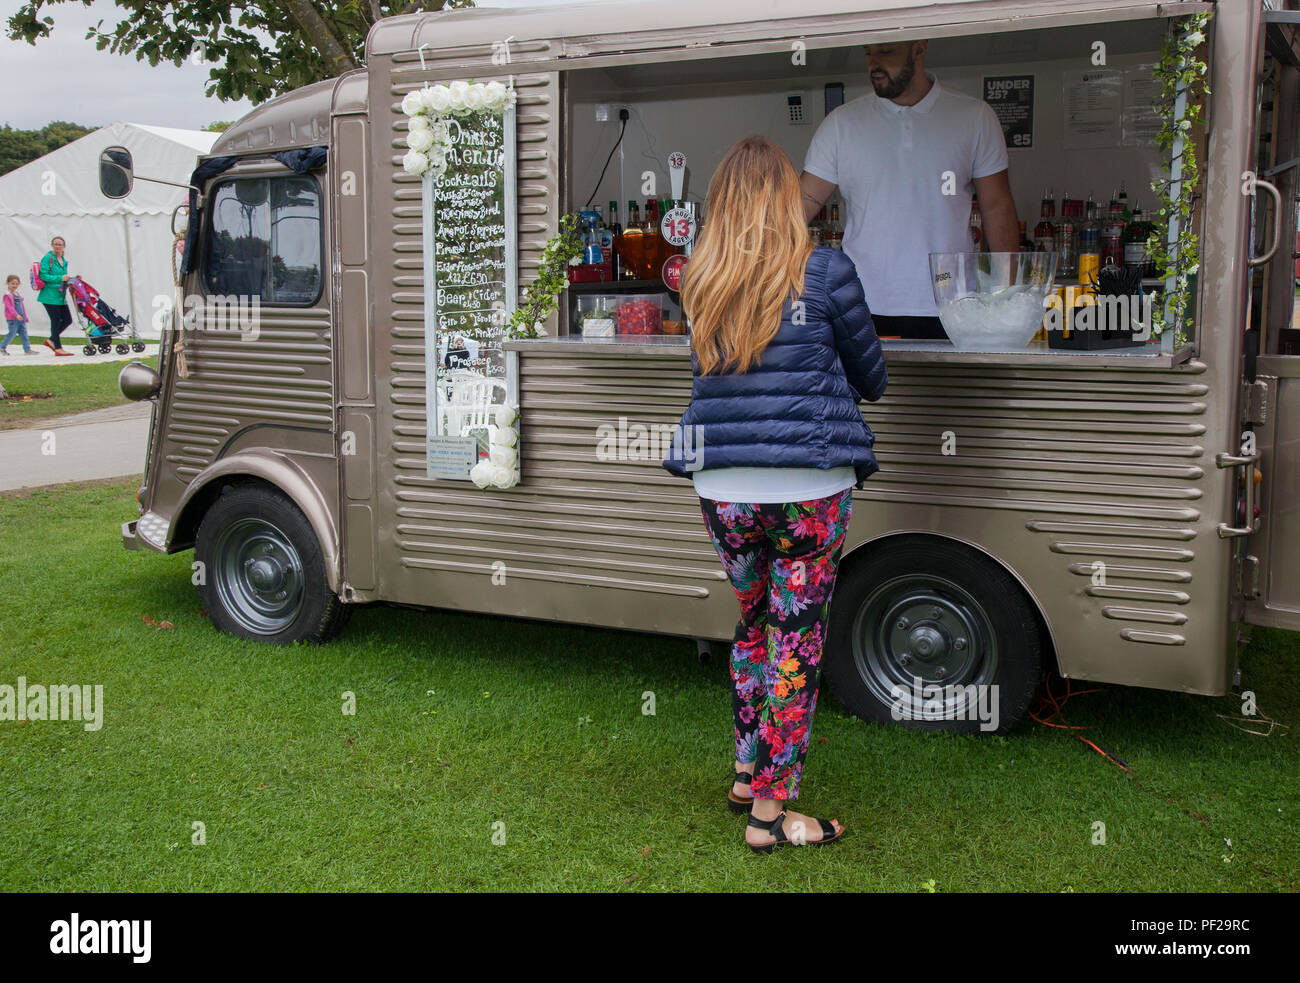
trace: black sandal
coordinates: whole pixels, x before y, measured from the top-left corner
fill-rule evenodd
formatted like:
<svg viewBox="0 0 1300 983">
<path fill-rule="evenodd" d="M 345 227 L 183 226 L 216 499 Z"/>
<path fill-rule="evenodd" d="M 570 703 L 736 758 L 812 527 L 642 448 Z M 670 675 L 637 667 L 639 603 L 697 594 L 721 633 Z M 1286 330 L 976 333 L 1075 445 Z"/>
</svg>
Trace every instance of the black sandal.
<svg viewBox="0 0 1300 983">
<path fill-rule="evenodd" d="M 754 853 L 770 853 L 778 846 L 786 845 L 805 846 L 819 846 L 835 842 L 843 835 L 843 828 L 837 833 L 833 824 L 826 820 L 814 817 L 821 827 L 822 839 L 814 841 L 805 839 L 800 842 L 792 841 L 786 835 L 782 824 L 787 812 L 783 809 L 777 817 L 770 821 L 759 820 L 751 814 L 748 821 L 748 825 L 771 833 L 775 838 L 776 842 L 761 846 L 746 843 Z"/>
<path fill-rule="evenodd" d="M 752 808 L 753 796 L 747 798 L 735 796 L 732 789 L 728 787 L 727 798 L 727 808 L 734 812 L 747 812 Z M 733 784 L 743 778 L 747 780 L 741 783 L 752 785 L 752 772 L 742 771 L 734 773 Z"/>
</svg>

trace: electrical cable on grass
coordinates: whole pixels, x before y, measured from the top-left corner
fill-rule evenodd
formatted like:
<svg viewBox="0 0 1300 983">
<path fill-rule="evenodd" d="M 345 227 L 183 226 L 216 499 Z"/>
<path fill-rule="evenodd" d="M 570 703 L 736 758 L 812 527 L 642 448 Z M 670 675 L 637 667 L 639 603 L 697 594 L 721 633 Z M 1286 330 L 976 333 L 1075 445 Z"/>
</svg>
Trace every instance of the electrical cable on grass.
<svg viewBox="0 0 1300 983">
<path fill-rule="evenodd" d="M 1044 696 L 1040 697 L 1039 705 L 1028 714 L 1034 721 L 1046 727 L 1075 731 L 1091 729 L 1090 727 L 1070 724 L 1064 717 L 1064 707 L 1071 697 L 1104 692 L 1103 687 L 1076 691 L 1071 691 L 1071 681 L 1066 679 L 1066 693 L 1060 697 L 1053 693 L 1050 676 L 1046 679 Z M 1133 769 L 1121 758 L 1081 735 L 1076 733 L 1074 737 L 1091 748 L 1126 772 L 1132 773 Z M 1052 712 L 1044 717 L 1039 714 L 1050 708 Z"/>
<path fill-rule="evenodd" d="M 1284 736 L 1289 730 L 1289 726 L 1272 719 L 1261 711 L 1253 716 L 1231 716 L 1224 714 L 1216 714 L 1217 717 L 1237 729 L 1254 736 L 1271 737 L 1276 730 L 1279 736 Z M 1266 726 L 1267 730 L 1253 730 L 1245 726 L 1240 725 L 1244 723 L 1262 727 Z"/>
</svg>

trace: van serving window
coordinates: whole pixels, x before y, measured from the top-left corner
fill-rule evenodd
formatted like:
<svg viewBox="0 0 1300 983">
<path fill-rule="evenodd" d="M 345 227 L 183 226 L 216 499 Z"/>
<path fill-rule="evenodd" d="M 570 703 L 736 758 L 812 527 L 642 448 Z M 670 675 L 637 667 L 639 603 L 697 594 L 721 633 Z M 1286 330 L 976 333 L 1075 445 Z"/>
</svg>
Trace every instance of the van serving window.
<svg viewBox="0 0 1300 983">
<path fill-rule="evenodd" d="M 316 179 L 306 176 L 236 178 L 221 182 L 211 194 L 211 223 L 203 273 L 207 287 L 213 294 L 257 297 L 262 304 L 286 306 L 307 306 L 315 303 L 321 294 L 321 196 Z"/>
</svg>

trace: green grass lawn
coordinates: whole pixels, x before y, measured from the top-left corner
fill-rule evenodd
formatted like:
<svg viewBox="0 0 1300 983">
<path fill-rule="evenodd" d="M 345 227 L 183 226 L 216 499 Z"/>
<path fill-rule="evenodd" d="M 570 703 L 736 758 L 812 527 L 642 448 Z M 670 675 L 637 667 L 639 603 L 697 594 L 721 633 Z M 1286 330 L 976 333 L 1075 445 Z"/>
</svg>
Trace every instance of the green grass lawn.
<svg viewBox="0 0 1300 983">
<path fill-rule="evenodd" d="M 827 700 L 819 707 L 800 807 L 845 821 L 848 835 L 835 847 L 753 856 L 742 844 L 744 820 L 723 808 L 732 755 L 726 659 L 701 667 L 691 641 L 461 614 L 368 607 L 329 646 L 273 648 L 218 635 L 202 616 L 189 580 L 191 556 L 124 553 L 117 525 L 135 515 L 133 481 L 0 496 L 0 683 L 103 684 L 103 729 L 87 733 L 79 722 L 0 722 L 0 890 L 367 890 L 1086 891 L 1295 891 L 1300 884 L 1297 637 L 1258 629 L 1243 669 L 1262 711 L 1292 726 L 1290 736 L 1256 737 L 1235 729 L 1215 714 L 1238 715 L 1241 701 L 1117 687 L 1071 699 L 1066 716 L 1134 769 L 1129 775 L 1066 732 L 1029 724 L 1005 739 L 925 735 L 862 723 Z M 356 694 L 356 715 L 341 713 L 345 691 Z M 641 714 L 646 691 L 655 693 L 657 714 Z M 195 822 L 205 823 L 206 845 L 191 843 Z M 1096 822 L 1105 823 L 1106 845 L 1092 845 Z M 176 627 L 151 629 L 144 615 Z"/>
<path fill-rule="evenodd" d="M 22 365 L 21 347 L 0 365 L 0 383 L 10 398 L 0 400 L 0 430 L 26 427 L 56 416 L 103 408 L 127 402 L 118 389 L 117 378 L 126 361 L 108 361 L 71 366 L 59 365 Z M 153 343 L 139 356 L 139 360 L 157 367 L 157 344 Z M 23 394 L 47 394 L 52 394 L 47 398 L 22 399 Z"/>
</svg>

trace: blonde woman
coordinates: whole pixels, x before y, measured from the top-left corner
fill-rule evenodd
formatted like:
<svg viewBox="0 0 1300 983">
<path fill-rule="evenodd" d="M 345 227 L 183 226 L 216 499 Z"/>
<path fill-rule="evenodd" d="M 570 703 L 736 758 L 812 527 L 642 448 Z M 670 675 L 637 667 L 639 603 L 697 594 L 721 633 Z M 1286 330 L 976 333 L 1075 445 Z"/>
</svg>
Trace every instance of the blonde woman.
<svg viewBox="0 0 1300 983">
<path fill-rule="evenodd" d="M 887 384 L 887 369 L 855 267 L 840 251 L 810 245 L 797 173 L 785 152 L 764 137 L 744 138 L 729 151 L 710 181 L 707 222 L 685 272 L 681 296 L 692 330 L 693 390 L 678 437 L 663 466 L 673 474 L 692 478 L 707 529 L 740 602 L 741 613 L 731 649 L 736 780 L 727 795 L 730 809 L 751 812 L 744 838 L 752 850 L 763 853 L 784 845 L 823 845 L 841 838 L 843 826 L 787 809 L 787 800 L 797 798 L 816 705 L 827 620 L 837 566 L 853 507 L 852 490 L 878 469 L 872 450 L 874 440 L 857 403 L 879 399 Z"/>
</svg>

